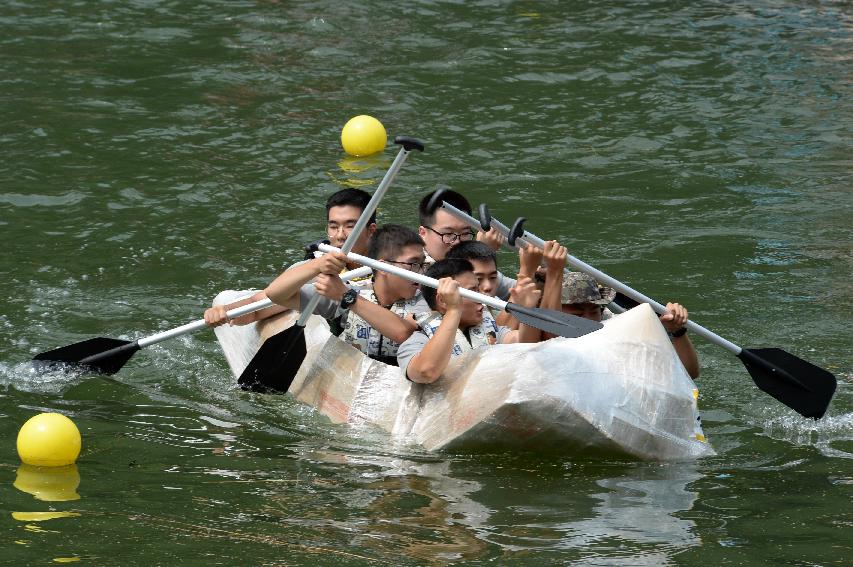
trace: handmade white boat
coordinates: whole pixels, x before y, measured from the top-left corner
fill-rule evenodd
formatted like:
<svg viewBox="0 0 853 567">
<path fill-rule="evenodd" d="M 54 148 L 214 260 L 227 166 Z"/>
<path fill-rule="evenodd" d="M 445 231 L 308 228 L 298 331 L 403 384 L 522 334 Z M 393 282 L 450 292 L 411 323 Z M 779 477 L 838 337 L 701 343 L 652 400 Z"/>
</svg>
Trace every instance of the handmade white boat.
<svg viewBox="0 0 853 567">
<path fill-rule="evenodd" d="M 688 460 L 715 454 L 702 433 L 696 402 L 698 394 L 652 309 L 646 303 L 608 321 L 601 330 L 575 339 L 557 338 L 538 344 L 498 345 L 473 351 L 453 361 L 442 379 L 430 385 L 415 384 L 403 378 L 399 369 L 371 359 L 331 334 L 324 318 L 311 316 L 305 330 L 307 355 L 288 392 L 337 423 L 374 424 L 401 442 L 417 443 L 429 450 L 489 450 L 505 448 L 630 456 L 650 460 Z M 217 327 L 216 333 L 233 373 L 239 377 L 265 339 L 292 325 L 299 313 L 287 312 L 256 325 Z M 250 293 L 227 291 L 217 296 L 215 303 L 227 303 Z"/>
</svg>

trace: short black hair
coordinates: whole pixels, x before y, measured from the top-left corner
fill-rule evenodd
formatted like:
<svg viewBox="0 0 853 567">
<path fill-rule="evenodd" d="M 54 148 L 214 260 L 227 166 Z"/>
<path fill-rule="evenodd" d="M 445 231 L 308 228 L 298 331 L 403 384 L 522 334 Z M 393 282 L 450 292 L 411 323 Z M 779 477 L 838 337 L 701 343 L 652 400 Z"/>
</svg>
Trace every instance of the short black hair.
<svg viewBox="0 0 853 567">
<path fill-rule="evenodd" d="M 446 258 L 456 258 L 470 260 L 492 260 L 497 266 L 497 260 L 496 253 L 492 248 L 480 241 L 471 240 L 471 241 L 460 242 L 451 248 L 446 255 Z"/>
<path fill-rule="evenodd" d="M 445 189 L 441 199 L 470 215 L 472 211 L 471 206 L 467 199 L 459 193 L 449 189 Z M 419 204 L 419 221 L 421 226 L 428 227 L 435 222 L 435 210 L 431 211 L 427 211 L 427 206 L 434 193 L 438 190 L 431 192 L 422 198 Z"/>
<path fill-rule="evenodd" d="M 402 225 L 394 224 L 387 224 L 376 230 L 370 239 L 369 246 L 368 256 L 375 259 L 389 259 L 398 254 L 402 248 L 412 245 L 424 246 L 424 241 L 417 232 L 410 228 Z"/>
<path fill-rule="evenodd" d="M 352 206 L 358 208 L 363 212 L 366 208 L 371 199 L 371 195 L 360 189 L 348 187 L 331 194 L 326 202 L 327 219 L 329 211 L 332 207 L 345 206 Z M 374 211 L 371 215 L 368 225 L 376 222 L 376 212 Z"/>
<path fill-rule="evenodd" d="M 425 275 L 436 280 L 447 277 L 454 277 L 460 274 L 475 271 L 472 265 L 467 259 L 453 258 L 447 258 L 436 262 L 428 268 Z M 431 287 L 421 285 L 422 294 L 428 305 L 432 310 L 436 309 L 436 302 L 437 290 Z"/>
</svg>

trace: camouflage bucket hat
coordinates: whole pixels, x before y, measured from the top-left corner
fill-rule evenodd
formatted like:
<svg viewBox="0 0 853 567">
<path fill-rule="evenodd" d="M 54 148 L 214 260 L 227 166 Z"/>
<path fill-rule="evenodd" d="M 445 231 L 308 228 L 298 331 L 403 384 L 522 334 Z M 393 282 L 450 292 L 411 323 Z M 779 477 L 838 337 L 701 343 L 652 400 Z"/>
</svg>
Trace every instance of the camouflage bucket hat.
<svg viewBox="0 0 853 567">
<path fill-rule="evenodd" d="M 561 304 L 589 303 L 600 305 L 606 305 L 612 302 L 616 294 L 615 290 L 609 287 L 601 285 L 590 275 L 580 272 L 570 272 L 565 274 L 561 292 Z"/>
</svg>

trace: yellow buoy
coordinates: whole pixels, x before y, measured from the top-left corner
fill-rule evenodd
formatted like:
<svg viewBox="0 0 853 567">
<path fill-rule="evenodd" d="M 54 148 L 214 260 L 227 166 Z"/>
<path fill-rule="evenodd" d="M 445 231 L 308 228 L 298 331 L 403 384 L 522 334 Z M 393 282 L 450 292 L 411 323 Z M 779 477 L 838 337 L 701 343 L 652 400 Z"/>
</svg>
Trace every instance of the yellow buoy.
<svg viewBox="0 0 853 567">
<path fill-rule="evenodd" d="M 74 463 L 79 455 L 81 448 L 81 437 L 77 426 L 66 416 L 56 413 L 43 413 L 30 418 L 20 429 L 17 439 L 17 451 L 22 461 L 27 464 L 38 466 L 65 466 Z"/>
<path fill-rule="evenodd" d="M 341 132 L 341 142 L 344 149 L 348 154 L 355 156 L 367 156 L 382 151 L 387 143 L 387 133 L 381 122 L 375 118 L 367 115 L 360 115 L 352 118 L 345 124 Z"/>
</svg>

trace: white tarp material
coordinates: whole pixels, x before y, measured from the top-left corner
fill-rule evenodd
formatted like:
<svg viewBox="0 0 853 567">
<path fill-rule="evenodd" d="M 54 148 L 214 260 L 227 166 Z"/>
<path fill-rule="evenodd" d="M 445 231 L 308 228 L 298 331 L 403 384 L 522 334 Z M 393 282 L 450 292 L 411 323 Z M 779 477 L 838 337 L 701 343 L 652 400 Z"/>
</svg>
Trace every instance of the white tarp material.
<svg viewBox="0 0 853 567">
<path fill-rule="evenodd" d="M 570 453 L 625 455 L 652 460 L 688 460 L 715 454 L 702 433 L 696 402 L 698 391 L 681 364 L 664 329 L 650 307 L 644 304 L 606 322 L 602 330 L 574 339 L 557 338 L 538 344 L 499 345 L 481 348 L 452 361 L 443 378 L 430 385 L 414 384 L 403 378 L 399 369 L 373 360 L 331 334 L 324 319 L 313 316 L 306 327 L 307 356 L 288 392 L 338 423 L 372 424 L 383 429 L 399 441 L 419 444 L 430 450 L 475 450 L 514 447 Z M 265 338 L 294 324 L 297 313 L 288 312 L 254 325 L 217 327 L 216 334 L 235 377 L 240 375 Z M 227 303 L 252 293 L 227 291 L 218 296 L 214 303 Z"/>
</svg>

